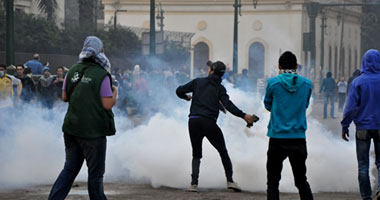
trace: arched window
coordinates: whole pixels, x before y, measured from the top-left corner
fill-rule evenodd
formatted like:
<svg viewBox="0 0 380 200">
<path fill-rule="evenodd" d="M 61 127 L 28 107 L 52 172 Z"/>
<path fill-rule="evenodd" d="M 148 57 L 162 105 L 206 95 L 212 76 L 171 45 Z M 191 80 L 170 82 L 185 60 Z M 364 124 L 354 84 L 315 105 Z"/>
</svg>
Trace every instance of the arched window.
<svg viewBox="0 0 380 200">
<path fill-rule="evenodd" d="M 255 79 L 260 78 L 264 78 L 265 54 L 265 48 L 263 44 L 259 42 L 253 42 L 249 48 L 249 69 L 248 71 L 249 75 Z"/>
<path fill-rule="evenodd" d="M 207 72 L 208 69 L 206 64 L 209 59 L 209 46 L 204 42 L 198 42 L 194 47 L 194 68 L 195 74 L 197 77 L 197 75 L 202 72 L 200 71 Z"/>
</svg>

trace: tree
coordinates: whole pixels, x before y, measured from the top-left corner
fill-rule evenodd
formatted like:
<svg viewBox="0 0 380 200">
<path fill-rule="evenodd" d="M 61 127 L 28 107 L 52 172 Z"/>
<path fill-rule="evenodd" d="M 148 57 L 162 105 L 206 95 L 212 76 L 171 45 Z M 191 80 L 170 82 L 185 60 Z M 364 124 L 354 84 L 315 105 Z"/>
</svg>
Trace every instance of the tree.
<svg viewBox="0 0 380 200">
<path fill-rule="evenodd" d="M 39 10 L 47 15 L 47 19 L 50 20 L 54 21 L 56 18 L 56 14 L 55 12 L 58 8 L 57 0 L 35 0 L 38 2 L 38 6 Z"/>
<path fill-rule="evenodd" d="M 95 12 L 95 8 L 96 4 L 98 1 L 90 0 L 78 0 L 79 6 L 79 24 L 82 29 L 87 31 L 90 32 L 94 30 L 95 26 L 94 27 L 95 22 L 94 17 Z"/>
</svg>

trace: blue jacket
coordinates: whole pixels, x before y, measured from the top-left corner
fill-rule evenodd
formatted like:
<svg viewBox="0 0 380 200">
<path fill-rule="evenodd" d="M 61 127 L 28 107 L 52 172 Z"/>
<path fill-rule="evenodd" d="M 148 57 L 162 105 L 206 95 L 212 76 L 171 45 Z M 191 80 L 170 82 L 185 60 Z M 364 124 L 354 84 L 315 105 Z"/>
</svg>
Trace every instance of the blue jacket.
<svg viewBox="0 0 380 200">
<path fill-rule="evenodd" d="M 354 79 L 349 89 L 347 100 L 343 116 L 341 123 L 343 131 L 347 131 L 349 126 L 352 121 L 354 121 L 357 130 L 363 130 L 380 129 L 380 55 L 379 51 L 371 49 L 366 52 L 363 59 L 361 70 L 361 75 Z"/>
<path fill-rule="evenodd" d="M 332 74 L 331 72 L 327 72 L 326 77 L 327 78 L 324 78 L 321 85 L 319 93 L 320 92 L 321 94 L 322 90 L 325 94 L 328 93 L 334 93 L 336 87 L 336 83 L 334 79 L 332 78 Z"/>
<path fill-rule="evenodd" d="M 42 74 L 43 65 L 37 60 L 31 60 L 27 62 L 24 65 L 30 68 L 31 68 L 32 72 L 32 74 L 36 75 L 41 74 Z"/>
<path fill-rule="evenodd" d="M 284 73 L 268 80 L 264 102 L 266 109 L 271 112 L 270 121 L 268 125 L 268 131 L 267 136 L 273 138 L 289 139 L 294 138 L 305 138 L 305 132 L 307 128 L 306 117 L 306 110 L 308 106 L 312 91 L 312 83 L 307 79 L 298 75 L 289 73 Z"/>
</svg>

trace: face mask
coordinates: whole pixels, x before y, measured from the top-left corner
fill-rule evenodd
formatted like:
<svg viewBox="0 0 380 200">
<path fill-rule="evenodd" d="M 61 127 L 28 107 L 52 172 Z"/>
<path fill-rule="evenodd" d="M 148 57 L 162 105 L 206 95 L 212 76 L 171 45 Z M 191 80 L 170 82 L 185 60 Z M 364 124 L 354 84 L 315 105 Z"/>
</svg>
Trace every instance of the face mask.
<svg viewBox="0 0 380 200">
<path fill-rule="evenodd" d="M 4 71 L 0 71 L 0 77 L 4 77 L 5 74 Z"/>
</svg>

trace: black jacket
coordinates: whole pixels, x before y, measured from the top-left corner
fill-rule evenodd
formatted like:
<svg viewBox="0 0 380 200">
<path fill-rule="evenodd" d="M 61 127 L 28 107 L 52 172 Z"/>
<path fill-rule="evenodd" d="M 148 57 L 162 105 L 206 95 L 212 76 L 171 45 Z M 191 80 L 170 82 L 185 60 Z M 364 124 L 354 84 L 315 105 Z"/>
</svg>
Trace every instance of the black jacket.
<svg viewBox="0 0 380 200">
<path fill-rule="evenodd" d="M 179 98 L 186 99 L 187 97 L 186 93 L 192 92 L 193 94 L 190 111 L 190 116 L 198 116 L 212 119 L 217 120 L 219 114 L 219 110 L 220 106 L 219 102 L 221 102 L 226 109 L 234 115 L 243 118 L 245 114 L 231 102 L 225 88 L 221 83 L 221 78 L 216 75 L 209 75 L 208 77 L 202 78 L 198 78 L 191 81 L 184 85 L 177 87 L 176 93 Z"/>
</svg>

